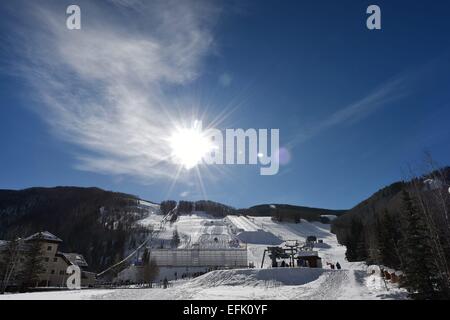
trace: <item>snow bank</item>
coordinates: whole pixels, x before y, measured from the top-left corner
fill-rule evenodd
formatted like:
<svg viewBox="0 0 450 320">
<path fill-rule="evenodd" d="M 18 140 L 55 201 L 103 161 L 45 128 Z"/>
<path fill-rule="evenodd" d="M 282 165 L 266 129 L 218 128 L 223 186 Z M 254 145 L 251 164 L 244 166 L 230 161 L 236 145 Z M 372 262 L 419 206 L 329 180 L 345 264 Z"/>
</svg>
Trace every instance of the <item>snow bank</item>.
<svg viewBox="0 0 450 320">
<path fill-rule="evenodd" d="M 210 287 L 217 286 L 266 286 L 270 283 L 276 285 L 302 285 L 316 280 L 325 272 L 331 272 L 328 270 L 323 269 L 301 268 L 273 268 L 269 269 L 244 269 L 224 270 L 212 271 L 191 281 L 190 286 Z"/>
<path fill-rule="evenodd" d="M 241 242 L 246 243 L 256 244 L 275 245 L 279 245 L 284 242 L 283 241 L 270 232 L 265 231 L 261 230 L 256 230 L 258 231 L 247 231 L 241 232 L 237 234 L 237 237 Z"/>
</svg>

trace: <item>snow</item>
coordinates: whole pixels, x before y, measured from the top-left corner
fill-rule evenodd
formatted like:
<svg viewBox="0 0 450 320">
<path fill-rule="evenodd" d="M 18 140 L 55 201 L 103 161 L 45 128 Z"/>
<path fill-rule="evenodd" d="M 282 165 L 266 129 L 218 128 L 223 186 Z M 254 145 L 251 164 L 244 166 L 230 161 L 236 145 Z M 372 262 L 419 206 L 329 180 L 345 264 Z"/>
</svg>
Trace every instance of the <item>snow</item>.
<svg viewBox="0 0 450 320">
<path fill-rule="evenodd" d="M 88 289 L 83 290 L 67 290 L 63 291 L 41 292 L 28 293 L 12 294 L 5 294 L 0 296 L 0 300 L 75 300 L 92 299 L 98 295 L 102 295 L 114 293 L 114 290 Z"/>
<path fill-rule="evenodd" d="M 63 241 L 51 233 L 47 231 L 43 231 L 45 232 L 39 232 L 32 235 L 26 238 L 25 237 L 25 241 L 36 239 L 43 239 L 51 241 L 61 242 Z"/>
<path fill-rule="evenodd" d="M 284 242 L 280 238 L 275 236 L 273 233 L 263 230 L 262 226 L 258 226 L 255 222 L 244 216 L 228 216 L 226 219 L 234 233 L 236 233 L 237 237 L 241 242 L 255 244 L 278 245 Z"/>
<path fill-rule="evenodd" d="M 268 299 L 297 300 L 355 300 L 401 299 L 407 297 L 405 292 L 390 284 L 385 285 L 381 278 L 373 275 L 367 277 L 364 271 L 358 270 L 342 270 L 295 268 L 274 268 L 272 269 L 250 269 L 213 271 L 190 281 L 182 280 L 172 282 L 173 286 L 167 289 L 156 288 L 138 289 L 114 289 L 110 290 L 100 289 L 96 290 L 92 289 L 75 291 L 30 293 L 0 296 L 0 299 L 19 299 L 34 300 L 52 299 L 61 300 L 88 299 L 117 300 L 170 300 L 175 299 L 194 300 L 215 299 L 230 300 L 253 299 L 264 300 Z"/>
<path fill-rule="evenodd" d="M 227 218 L 235 227 L 236 228 L 241 231 L 245 231 L 252 232 L 262 229 L 253 222 L 246 217 L 244 216 L 228 216 Z"/>
<path fill-rule="evenodd" d="M 271 233 L 266 231 L 260 230 L 256 231 L 250 232 L 242 232 L 237 235 L 237 237 L 241 242 L 253 244 L 277 245 L 279 245 L 284 242 L 282 240 Z"/>
<path fill-rule="evenodd" d="M 272 268 L 268 269 L 247 269 L 221 270 L 213 271 L 206 274 L 191 281 L 190 286 L 206 287 L 207 286 L 211 287 L 227 285 L 228 286 L 261 286 L 265 287 L 268 285 L 272 286 L 289 285 L 303 285 L 319 278 L 326 270 L 322 269 L 302 268 Z"/>
<path fill-rule="evenodd" d="M 143 200 L 139 200 L 139 205 L 143 207 L 146 207 L 150 209 L 153 209 L 153 211 L 155 214 L 157 210 L 158 212 L 160 207 L 159 204 L 158 204 Z"/>
<path fill-rule="evenodd" d="M 335 220 L 337 217 L 336 215 L 323 215 L 319 216 L 322 218 L 326 218 L 330 220 L 331 221 Z"/>
<path fill-rule="evenodd" d="M 67 300 L 76 299 L 106 299 L 110 300 L 127 299 L 229 299 L 233 300 L 246 299 L 327 299 L 406 299 L 406 291 L 389 282 L 385 283 L 378 273 L 370 274 L 371 269 L 362 262 L 348 262 L 345 258 L 345 247 L 338 244 L 336 236 L 330 232 L 330 225 L 302 220 L 299 224 L 273 222 L 270 217 L 256 217 L 230 216 L 224 219 L 214 218 L 202 212 L 196 212 L 191 215 L 181 215 L 174 224 L 167 223 L 159 235 L 159 239 L 171 239 L 174 230 L 177 229 L 183 241 L 180 247 L 198 243 L 206 246 L 213 238 L 218 238 L 225 242 L 238 238 L 240 234 L 258 235 L 258 239 L 250 239 L 240 238 L 241 241 L 247 241 L 248 261 L 255 265 L 255 269 L 218 270 L 207 273 L 195 279 L 171 281 L 172 286 L 167 289 L 160 288 L 95 289 L 72 291 L 44 292 L 2 295 L 0 299 L 28 299 L 32 300 L 47 299 Z M 279 242 L 296 241 L 303 244 L 308 236 L 315 236 L 324 243 L 315 245 L 313 249 L 322 259 L 323 269 L 297 268 L 270 268 L 270 260 L 266 257 L 264 261 L 264 270 L 260 268 L 264 251 L 267 247 L 266 242 L 276 238 Z M 138 223 L 156 229 L 160 227 L 162 215 L 152 212 Z M 331 270 L 326 263 L 341 264 L 343 270 Z M 167 274 L 174 273 L 174 269 L 162 271 Z"/>
<path fill-rule="evenodd" d="M 161 223 L 164 217 L 163 215 L 153 214 L 149 214 L 148 216 L 141 220 L 137 222 L 139 224 L 145 227 L 149 227 L 150 228 L 154 227 L 158 227 Z"/>
<path fill-rule="evenodd" d="M 230 241 L 234 240 L 235 236 L 230 230 L 224 219 L 213 217 L 203 212 L 195 212 L 190 215 L 180 215 L 175 223 L 166 223 L 162 229 L 161 228 L 162 215 L 155 214 L 151 214 L 138 223 L 142 225 L 155 230 L 160 230 L 157 237 L 153 241 L 153 245 L 167 244 L 173 237 L 174 232 L 176 229 L 181 239 L 180 248 L 188 247 L 194 244 L 198 244 L 203 247 L 212 247 L 216 246 L 226 247 L 230 245 Z"/>
</svg>

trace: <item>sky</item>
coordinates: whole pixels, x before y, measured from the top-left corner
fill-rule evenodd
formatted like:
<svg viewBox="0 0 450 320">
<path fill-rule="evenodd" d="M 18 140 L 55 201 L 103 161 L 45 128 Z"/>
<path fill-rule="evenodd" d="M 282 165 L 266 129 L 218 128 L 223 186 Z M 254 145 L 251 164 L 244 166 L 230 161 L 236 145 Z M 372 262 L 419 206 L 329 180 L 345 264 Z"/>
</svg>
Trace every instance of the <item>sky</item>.
<svg viewBox="0 0 450 320">
<path fill-rule="evenodd" d="M 409 176 L 411 167 L 418 172 L 424 170 L 424 153 L 428 151 L 439 165 L 450 165 L 450 45 L 448 17 L 450 10 L 448 1 L 275 1 L 152 1 L 130 0 L 80 1 L 20 1 L 4 0 L 0 7 L 0 189 L 19 189 L 37 186 L 90 186 L 133 194 L 150 201 L 210 199 L 236 207 L 244 207 L 264 203 L 284 203 L 334 209 L 351 208 L 381 188 Z M 180 127 L 190 126 L 196 120 L 220 130 L 231 128 L 280 129 L 280 146 L 285 154 L 277 175 L 261 176 L 258 165 L 200 165 L 188 170 L 172 160 L 170 139 Z M 81 9 L 81 30 L 67 30 L 66 7 L 76 3 Z M 382 30 L 368 30 L 366 8 L 375 3 L 381 8 Z"/>
</svg>

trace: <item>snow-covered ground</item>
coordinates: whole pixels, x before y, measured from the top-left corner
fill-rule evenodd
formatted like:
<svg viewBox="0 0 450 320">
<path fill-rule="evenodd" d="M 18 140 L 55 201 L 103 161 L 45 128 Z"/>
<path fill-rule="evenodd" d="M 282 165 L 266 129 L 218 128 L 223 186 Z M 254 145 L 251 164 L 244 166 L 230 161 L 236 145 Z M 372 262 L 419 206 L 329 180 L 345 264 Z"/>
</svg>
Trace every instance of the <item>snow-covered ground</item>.
<svg viewBox="0 0 450 320">
<path fill-rule="evenodd" d="M 237 237 L 239 232 L 259 232 L 257 237 L 250 237 L 250 241 L 247 245 L 249 262 L 253 262 L 257 268 L 253 269 L 220 270 L 210 272 L 194 279 L 174 281 L 168 289 L 155 288 L 149 289 L 91 289 L 87 290 L 14 294 L 0 296 L 0 300 L 7 299 L 112 299 L 239 299 L 400 299 L 406 297 L 405 291 L 389 283 L 385 284 L 379 276 L 367 274 L 364 263 L 353 263 L 345 261 L 345 247 L 338 244 L 335 235 L 330 232 L 330 225 L 318 222 L 280 223 L 272 221 L 270 217 L 230 217 L 223 219 L 213 218 L 200 212 L 190 215 L 183 215 L 173 224 L 166 223 L 159 237 L 170 239 L 176 228 L 184 240 L 181 246 L 195 243 L 206 244 L 214 238 L 222 239 L 224 244 Z M 294 240 L 304 243 L 307 236 L 315 236 L 324 242 L 314 247 L 322 259 L 324 269 L 296 268 L 270 268 L 270 259 L 265 259 L 264 268 L 260 269 L 263 253 L 267 246 L 268 239 L 264 239 L 264 235 L 278 239 L 282 242 Z M 141 225 L 158 228 L 162 219 L 158 208 L 149 206 L 152 209 L 148 217 L 140 221 Z M 326 263 L 341 263 L 342 270 L 331 270 Z"/>
<path fill-rule="evenodd" d="M 372 275 L 368 276 L 361 270 L 340 270 L 297 268 L 274 268 L 272 269 L 246 269 L 213 271 L 190 281 L 182 280 L 173 282 L 173 286 L 167 289 L 156 288 L 150 289 L 95 289 L 72 291 L 17 294 L 0 296 L 0 300 L 16 299 L 37 300 L 53 299 L 58 300 L 96 299 L 117 300 L 129 299 L 134 300 L 170 300 L 174 299 L 195 300 L 214 299 L 227 300 L 252 299 L 263 300 L 279 299 L 284 300 L 354 300 L 402 299 L 406 297 L 405 291 L 388 284 L 388 291 L 380 277 Z"/>
</svg>

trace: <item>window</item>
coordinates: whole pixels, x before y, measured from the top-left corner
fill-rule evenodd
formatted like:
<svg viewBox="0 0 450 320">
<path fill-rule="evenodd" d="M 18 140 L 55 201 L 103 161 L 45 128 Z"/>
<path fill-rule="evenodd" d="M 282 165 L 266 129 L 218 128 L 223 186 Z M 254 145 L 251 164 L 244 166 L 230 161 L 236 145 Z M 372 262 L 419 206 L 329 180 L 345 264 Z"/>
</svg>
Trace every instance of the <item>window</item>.
<svg viewBox="0 0 450 320">
<path fill-rule="evenodd" d="M 53 262 L 57 262 L 57 258 L 55 258 L 57 257 L 53 258 Z"/>
<path fill-rule="evenodd" d="M 47 251 L 51 251 L 52 250 L 52 246 L 48 246 L 47 249 Z"/>
<path fill-rule="evenodd" d="M 62 275 L 66 274 L 65 273 L 64 270 L 60 270 L 59 274 Z"/>
<path fill-rule="evenodd" d="M 55 274 L 55 270 L 51 270 L 51 274 Z"/>
<path fill-rule="evenodd" d="M 45 262 L 49 262 L 49 258 L 47 256 L 45 259 Z"/>
</svg>

